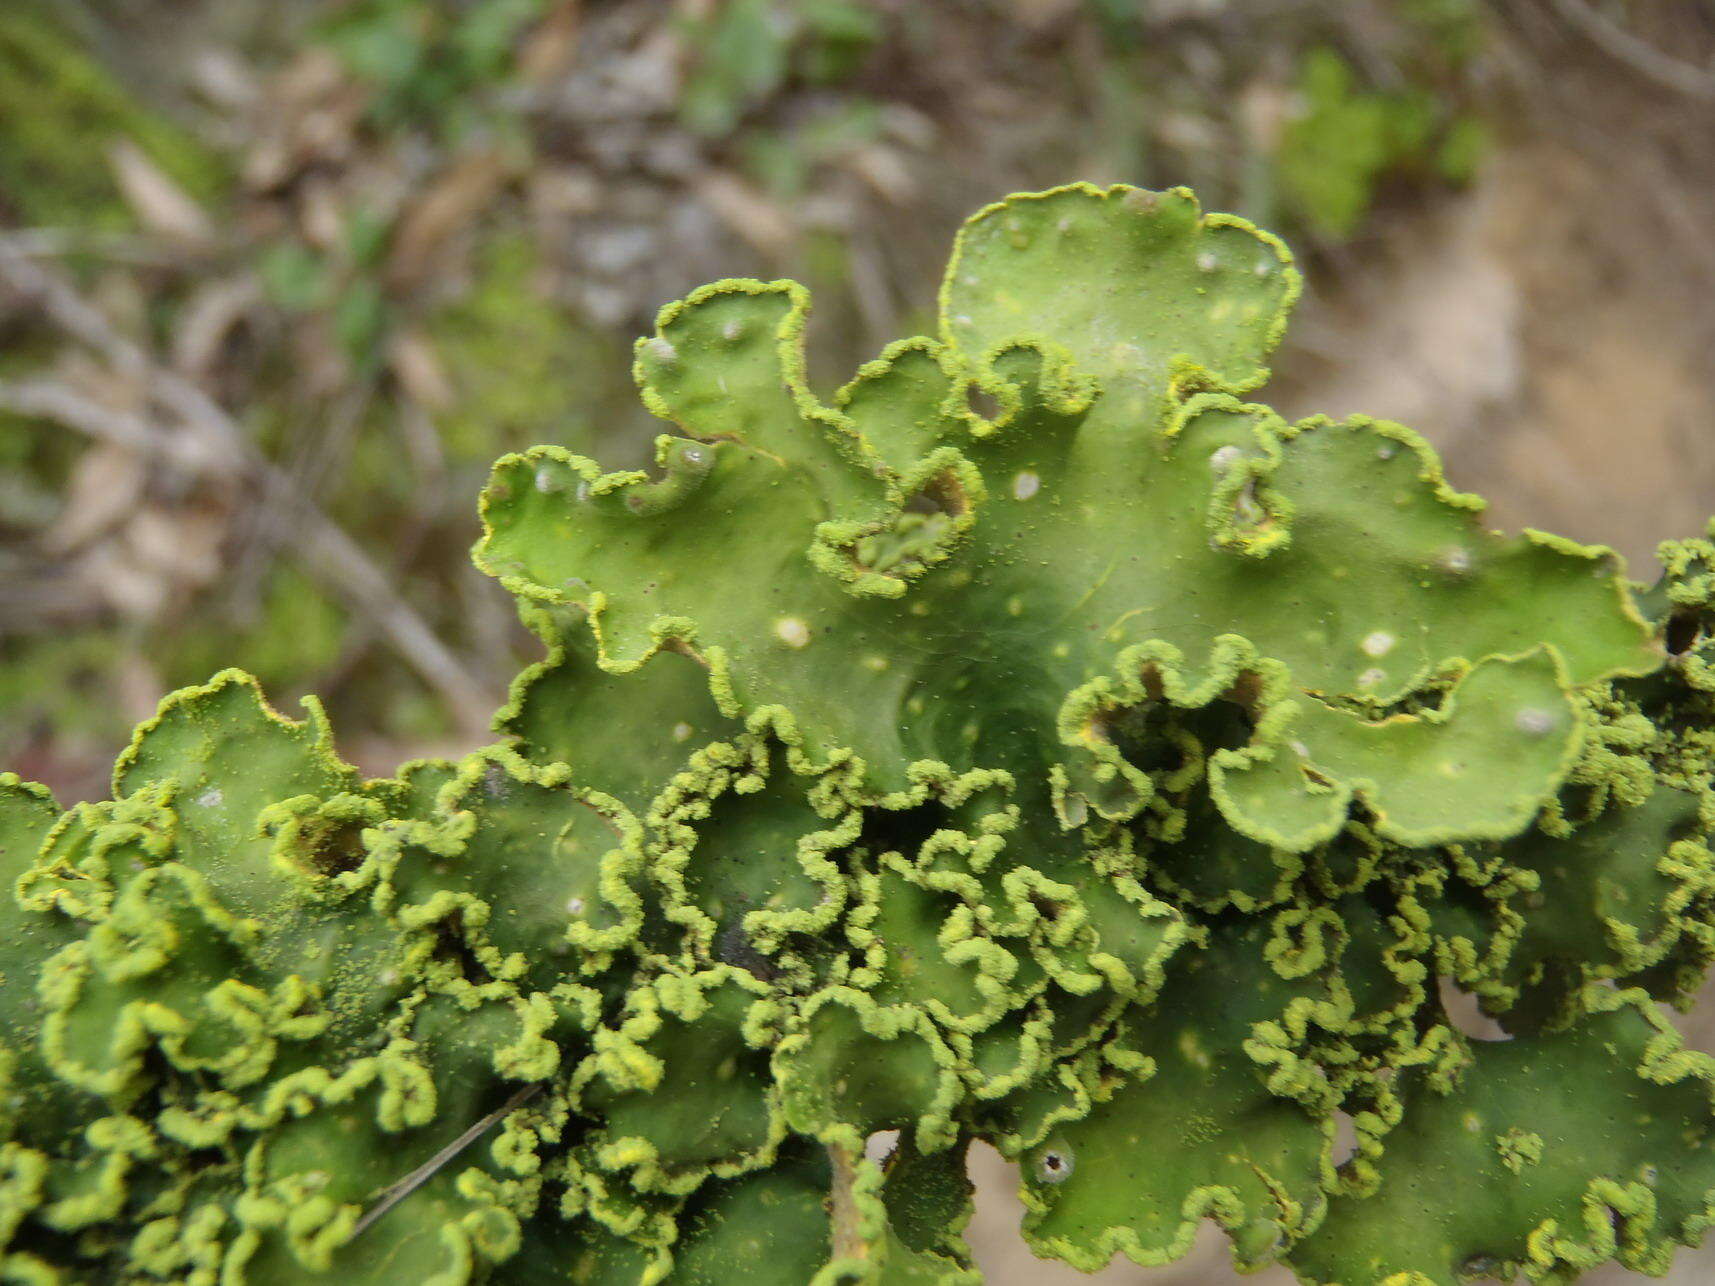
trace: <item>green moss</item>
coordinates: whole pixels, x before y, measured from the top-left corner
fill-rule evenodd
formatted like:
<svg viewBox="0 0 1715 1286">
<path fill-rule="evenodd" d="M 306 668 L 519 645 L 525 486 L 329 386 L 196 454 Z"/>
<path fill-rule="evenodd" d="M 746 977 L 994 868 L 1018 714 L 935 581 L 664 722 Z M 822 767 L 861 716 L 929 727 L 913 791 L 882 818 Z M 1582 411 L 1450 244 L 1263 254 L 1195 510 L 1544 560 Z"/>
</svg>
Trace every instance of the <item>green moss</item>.
<svg viewBox="0 0 1715 1286">
<path fill-rule="evenodd" d="M 1418 33 L 1427 38 L 1434 53 L 1452 66 L 1459 67 L 1467 64 L 1482 50 L 1487 38 L 1484 10 L 1478 0 L 1402 0 L 1399 9 L 1401 17 Z"/>
<path fill-rule="evenodd" d="M 1425 146 L 1433 128 L 1433 102 L 1419 92 L 1388 94 L 1363 90 L 1349 64 L 1331 48 L 1317 48 L 1304 58 L 1296 91 L 1302 101 L 1302 113 L 1286 130 L 1276 160 L 1281 197 L 1291 214 L 1311 230 L 1337 241 L 1352 236 L 1371 207 L 1378 182 L 1388 169 Z"/>
<path fill-rule="evenodd" d="M 111 171 L 107 153 L 114 143 L 128 139 L 197 200 L 214 201 L 225 186 L 225 170 L 218 158 L 186 131 L 144 107 L 39 4 L 26 0 L 0 9 L 0 194 L 20 220 L 31 224 L 109 229 L 127 227 L 130 220 Z"/>
<path fill-rule="evenodd" d="M 1300 112 L 1284 133 L 1273 162 L 1282 212 L 1316 235 L 1339 242 L 1358 232 L 1384 182 L 1397 178 L 1461 185 L 1470 181 L 1489 147 L 1489 129 L 1479 116 L 1454 111 L 1448 99 L 1415 82 L 1400 90 L 1378 91 L 1366 88 L 1346 60 L 1331 48 L 1318 47 L 1304 56 L 1296 86 Z"/>
<path fill-rule="evenodd" d="M 880 106 L 871 100 L 854 97 L 831 103 L 806 118 L 779 129 L 758 128 L 745 134 L 739 142 L 748 171 L 780 200 L 800 200 L 807 194 L 814 180 L 816 168 L 873 143 L 882 134 L 883 120 Z"/>
<path fill-rule="evenodd" d="M 30 531 L 45 527 L 60 509 L 58 491 L 51 480 L 64 474 L 67 451 L 53 449 L 64 444 L 65 435 L 44 433 L 38 421 L 0 411 L 0 531 L 11 529 Z"/>
<path fill-rule="evenodd" d="M 42 420 L 0 409 L 0 529 L 32 530 L 47 524 L 57 512 L 74 464 L 86 445 L 82 439 Z M 0 354 L 0 380 L 27 378 L 55 355 L 53 345 L 40 334 L 11 336 Z"/>
<path fill-rule="evenodd" d="M 415 128 L 456 137 L 491 123 L 482 92 L 506 81 L 515 67 L 514 51 L 521 34 L 545 10 L 544 0 L 488 0 L 483 4 L 443 6 L 415 0 L 359 0 L 337 7 L 321 28 L 321 39 L 338 54 L 351 73 L 373 90 L 368 109 L 372 122 L 385 129 Z"/>
<path fill-rule="evenodd" d="M 542 440 L 589 444 L 598 440 L 606 428 L 631 418 L 633 401 L 623 347 L 610 335 L 576 318 L 568 309 L 544 295 L 539 285 L 539 254 L 532 241 L 522 233 L 499 233 L 481 247 L 471 290 L 432 320 L 428 331 L 456 391 L 454 405 L 436 421 L 449 459 L 455 464 L 483 464 L 496 454 Z"/>
<path fill-rule="evenodd" d="M 711 137 L 729 135 L 752 112 L 794 78 L 823 86 L 846 80 L 858 71 L 883 35 L 883 23 L 870 6 L 849 0 L 733 0 L 686 24 L 687 46 L 694 51 L 694 64 L 679 101 L 680 117 L 689 129 Z"/>
<path fill-rule="evenodd" d="M 1456 118 L 1449 126 L 1435 151 L 1434 166 L 1446 180 L 1462 187 L 1474 179 L 1478 168 L 1493 148 L 1493 132 L 1486 121 L 1473 114 Z"/>
<path fill-rule="evenodd" d="M 340 653 L 346 614 L 304 573 L 289 564 L 277 567 L 270 576 L 256 622 L 239 628 L 215 629 L 200 620 L 174 635 L 165 651 L 171 658 L 171 671 L 166 677 L 172 686 L 181 686 L 220 668 L 221 661 L 236 658 L 268 688 L 294 686 L 309 681 L 332 666 Z"/>
<path fill-rule="evenodd" d="M 0 755 L 15 757 L 35 730 L 50 727 L 61 747 L 94 740 L 105 745 L 117 740 L 130 721 L 114 707 L 110 686 L 100 680 L 118 670 L 123 641 L 112 629 L 85 629 L 63 633 L 17 636 L 0 640 Z"/>
</svg>

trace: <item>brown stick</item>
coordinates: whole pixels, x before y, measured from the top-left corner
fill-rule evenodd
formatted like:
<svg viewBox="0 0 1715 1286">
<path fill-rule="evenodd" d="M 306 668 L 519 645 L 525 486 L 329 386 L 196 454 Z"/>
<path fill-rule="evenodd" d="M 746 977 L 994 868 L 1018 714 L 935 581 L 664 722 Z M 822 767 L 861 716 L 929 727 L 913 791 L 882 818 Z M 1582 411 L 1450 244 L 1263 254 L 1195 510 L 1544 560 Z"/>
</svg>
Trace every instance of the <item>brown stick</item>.
<svg viewBox="0 0 1715 1286">
<path fill-rule="evenodd" d="M 855 1197 L 856 1159 L 850 1149 L 831 1143 L 827 1148 L 832 1166 L 832 1183 L 830 1195 L 831 1235 L 833 1257 L 837 1260 L 868 1260 L 871 1249 L 862 1233 L 861 1216 Z"/>
<path fill-rule="evenodd" d="M 101 404 L 54 380 L 27 379 L 14 381 L 0 381 L 0 407 L 19 416 L 48 420 L 140 455 L 158 459 L 185 473 L 193 475 L 226 471 L 198 445 L 162 430 L 148 418 Z"/>
<path fill-rule="evenodd" d="M 1715 100 L 1715 73 L 1665 54 L 1632 34 L 1582 0 L 1552 0 L 1554 10 L 1564 20 L 1610 56 L 1656 84 L 1701 101 Z"/>
</svg>

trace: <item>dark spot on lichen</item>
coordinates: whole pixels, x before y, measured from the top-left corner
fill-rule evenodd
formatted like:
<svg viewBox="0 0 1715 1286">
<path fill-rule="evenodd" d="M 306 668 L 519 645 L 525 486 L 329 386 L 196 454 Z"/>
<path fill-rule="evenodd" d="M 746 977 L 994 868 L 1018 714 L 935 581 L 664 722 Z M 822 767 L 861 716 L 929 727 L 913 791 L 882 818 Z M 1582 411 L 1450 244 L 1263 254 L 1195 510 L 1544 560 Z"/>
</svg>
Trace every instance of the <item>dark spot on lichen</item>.
<svg viewBox="0 0 1715 1286">
<path fill-rule="evenodd" d="M 770 959 L 757 950 L 742 926 L 742 916 L 735 915 L 720 929 L 715 942 L 715 954 L 721 962 L 743 969 L 762 981 L 771 983 L 779 972 Z"/>
<path fill-rule="evenodd" d="M 1690 652 L 1704 637 L 1701 614 L 1693 612 L 1683 612 L 1675 614 L 1668 619 L 1664 633 L 1666 650 L 1672 656 L 1682 656 Z"/>
</svg>

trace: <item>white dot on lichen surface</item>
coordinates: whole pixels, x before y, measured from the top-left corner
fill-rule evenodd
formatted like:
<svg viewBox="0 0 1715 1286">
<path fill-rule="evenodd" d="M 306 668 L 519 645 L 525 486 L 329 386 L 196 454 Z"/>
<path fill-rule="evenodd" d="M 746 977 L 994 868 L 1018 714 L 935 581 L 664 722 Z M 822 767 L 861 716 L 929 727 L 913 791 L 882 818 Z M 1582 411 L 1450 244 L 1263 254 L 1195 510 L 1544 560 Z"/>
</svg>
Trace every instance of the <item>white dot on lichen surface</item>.
<svg viewBox="0 0 1715 1286">
<path fill-rule="evenodd" d="M 677 350 L 671 342 L 662 337 L 657 336 L 648 341 L 646 347 L 651 356 L 662 362 L 672 362 L 677 356 Z"/>
<path fill-rule="evenodd" d="M 217 788 L 211 787 L 198 796 L 195 801 L 199 806 L 207 808 L 218 807 L 223 801 L 223 793 Z"/>
<path fill-rule="evenodd" d="M 1214 271 L 1218 263 L 1216 258 L 1211 252 L 1203 252 L 1197 256 L 1196 263 L 1199 270 L 1206 273 Z"/>
<path fill-rule="evenodd" d="M 584 909 L 584 900 L 580 897 L 574 896 L 567 901 L 566 906 L 566 910 L 568 914 L 576 916 L 581 914 Z"/>
<path fill-rule="evenodd" d="M 1223 473 L 1241 458 L 1243 454 L 1242 450 L 1236 445 L 1229 444 L 1221 447 L 1210 454 L 1209 463 L 1212 470 Z"/>
<path fill-rule="evenodd" d="M 1372 667 L 1362 672 L 1358 677 L 1358 684 L 1363 687 L 1374 687 L 1382 683 L 1387 677 L 1385 671 L 1379 668 Z"/>
<path fill-rule="evenodd" d="M 1379 658 L 1386 655 L 1394 647 L 1396 640 L 1393 635 L 1385 631 L 1378 630 L 1370 633 L 1362 641 L 1360 646 L 1364 653 L 1373 658 Z"/>
<path fill-rule="evenodd" d="M 1472 564 L 1472 558 L 1470 552 L 1464 548 L 1455 546 L 1444 551 L 1439 558 L 1439 566 L 1447 572 L 1456 575 L 1462 575 L 1470 571 Z"/>
<path fill-rule="evenodd" d="M 1063 1182 L 1074 1172 L 1074 1160 L 1070 1149 L 1062 1145 L 1045 1148 L 1038 1156 L 1035 1169 L 1038 1178 L 1042 1183 L 1055 1184 Z"/>
<path fill-rule="evenodd" d="M 743 324 L 735 319 L 723 324 L 721 331 L 724 338 L 729 341 L 737 340 L 743 333 Z"/>
<path fill-rule="evenodd" d="M 679 722 L 672 728 L 672 735 L 675 742 L 683 742 L 689 739 L 693 732 L 692 726 L 685 722 Z"/>
<path fill-rule="evenodd" d="M 1520 732 L 1532 736 L 1542 736 L 1552 731 L 1555 721 L 1552 711 L 1536 707 L 1527 707 L 1519 711 L 1515 717 L 1515 725 Z"/>
<path fill-rule="evenodd" d="M 1028 500 L 1039 492 L 1041 485 L 1041 479 L 1036 473 L 1029 471 L 1019 472 L 1014 479 L 1012 490 L 1014 497 L 1019 500 Z"/>
<path fill-rule="evenodd" d="M 810 640 L 810 630 L 803 620 L 795 617 L 784 617 L 775 622 L 774 631 L 778 639 L 789 647 L 804 648 Z"/>
<path fill-rule="evenodd" d="M 554 475 L 548 467 L 545 465 L 538 468 L 535 474 L 534 485 L 539 492 L 546 493 L 554 489 Z"/>
</svg>

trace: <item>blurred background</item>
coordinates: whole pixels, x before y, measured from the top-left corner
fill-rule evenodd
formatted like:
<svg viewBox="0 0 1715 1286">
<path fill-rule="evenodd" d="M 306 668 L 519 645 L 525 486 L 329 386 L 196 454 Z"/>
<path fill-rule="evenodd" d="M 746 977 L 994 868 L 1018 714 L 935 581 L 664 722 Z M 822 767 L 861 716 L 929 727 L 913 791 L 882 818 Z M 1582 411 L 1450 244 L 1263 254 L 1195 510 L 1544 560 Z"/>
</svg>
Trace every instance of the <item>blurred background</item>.
<svg viewBox="0 0 1715 1286">
<path fill-rule="evenodd" d="M 254 671 L 283 707 L 311 690 L 326 699 L 348 755 L 370 769 L 479 744 L 507 680 L 533 652 L 504 594 L 468 566 L 477 492 L 495 455 L 553 441 L 620 467 L 642 461 L 655 428 L 631 390 L 628 347 L 661 305 L 715 276 L 795 276 L 814 289 L 811 376 L 825 394 L 891 338 L 928 329 L 939 268 L 960 218 L 1008 191 L 1079 179 L 1195 187 L 1207 207 L 1238 211 L 1288 236 L 1308 285 L 1266 397 L 1288 414 L 1368 412 L 1407 421 L 1444 449 L 1453 485 L 1491 496 L 1494 520 L 1614 543 L 1649 580 L 1656 540 L 1696 532 L 1715 505 L 1715 7 L 1697 0 L 175 0 L 6 0 L 0 7 L 0 764 L 51 784 L 65 801 L 104 794 L 111 759 L 164 692 L 233 664 Z M 1021 1254 L 993 1155 L 973 1237 L 995 1284 L 1089 1281 Z M 1171 1271 L 1111 1267 L 1102 1282 L 1227 1281 L 1214 1237 L 1194 1257 Z M 1709 1282 L 1715 1257 L 1682 1255 L 1674 1281 Z"/>
</svg>

